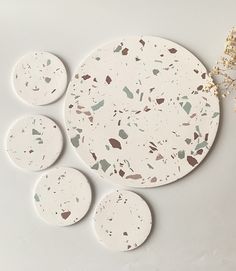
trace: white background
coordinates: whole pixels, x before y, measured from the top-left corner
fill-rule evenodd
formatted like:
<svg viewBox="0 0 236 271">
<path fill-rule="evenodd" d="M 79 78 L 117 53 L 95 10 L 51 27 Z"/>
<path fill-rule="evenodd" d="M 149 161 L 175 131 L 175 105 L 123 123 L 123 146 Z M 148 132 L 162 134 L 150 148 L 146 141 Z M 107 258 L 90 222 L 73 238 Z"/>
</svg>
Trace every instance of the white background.
<svg viewBox="0 0 236 271">
<path fill-rule="evenodd" d="M 106 181 L 101 180 L 84 165 L 77 156 L 67 140 L 63 156 L 58 160 L 57 165 L 66 165 L 80 169 L 87 175 L 92 184 L 94 195 L 94 202 L 88 215 L 79 223 L 70 227 L 60 228 L 47 226 L 35 215 L 32 203 L 32 190 L 39 173 L 22 172 L 13 166 L 7 158 L 4 149 L 4 136 L 9 126 L 16 118 L 29 113 L 40 113 L 50 116 L 63 126 L 63 109 L 64 98 L 52 105 L 41 107 L 31 107 L 24 104 L 15 96 L 10 84 L 10 76 L 12 67 L 19 57 L 31 50 L 44 50 L 57 54 L 67 65 L 69 75 L 73 74 L 77 65 L 92 49 L 102 43 L 126 35 L 154 35 L 168 38 L 181 44 L 197 55 L 209 69 L 223 50 L 225 35 L 236 22 L 236 0 L 217 1 L 209 0 L 167 0 L 163 1 L 145 0 L 100 0 L 54 1 L 0 0 L 0 139 L 1 143 L 0 150 L 0 271 L 55 271 L 144 271 L 236 271 L 236 115 L 232 98 L 222 102 L 222 114 L 220 130 L 213 149 L 205 160 L 194 172 L 178 182 L 159 188 L 134 190 L 144 197 L 151 206 L 154 218 L 154 227 L 149 239 L 142 247 L 131 252 L 123 253 L 110 252 L 101 246 L 94 237 L 91 220 L 95 205 L 105 193 L 116 187 Z"/>
</svg>

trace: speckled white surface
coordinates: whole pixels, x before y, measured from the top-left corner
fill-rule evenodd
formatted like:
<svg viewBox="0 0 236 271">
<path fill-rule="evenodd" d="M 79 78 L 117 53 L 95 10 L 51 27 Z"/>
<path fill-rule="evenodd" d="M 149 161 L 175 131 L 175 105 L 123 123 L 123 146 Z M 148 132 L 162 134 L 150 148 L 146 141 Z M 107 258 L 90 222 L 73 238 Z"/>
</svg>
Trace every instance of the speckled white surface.
<svg viewBox="0 0 236 271">
<path fill-rule="evenodd" d="M 36 184 L 33 194 L 33 199 L 36 210 L 41 219 L 42 219 L 47 223 L 56 226 L 66 226 L 71 225 L 78 222 L 84 217 L 88 210 L 90 206 L 92 197 L 91 193 L 91 189 L 89 184 L 85 176 L 79 171 L 75 169 L 66 167 L 58 167 L 60 168 L 55 168 L 43 174 L 39 179 Z"/>
<path fill-rule="evenodd" d="M 94 220 L 94 227 L 97 238 L 102 244 L 111 250 L 118 251 L 129 251 L 137 248 L 147 239 L 152 227 L 152 218 L 150 210 L 147 204 L 140 196 L 133 192 L 125 190 L 117 190 L 106 195 L 97 205 L 93 220 Z"/>
<path fill-rule="evenodd" d="M 76 71 L 69 85 L 65 105 L 65 120 L 70 141 L 78 154 L 92 169 L 97 171 L 101 176 L 116 183 L 133 187 L 154 187 L 170 183 L 179 179 L 193 170 L 205 157 L 212 145 L 218 128 L 220 111 L 218 98 L 211 92 L 203 92 L 204 86 L 210 81 L 206 69 L 194 55 L 178 44 L 162 38 L 147 36 L 134 36 L 112 41 L 100 47 L 91 53 Z"/>
<path fill-rule="evenodd" d="M 126 253 L 113 252 L 100 245 L 94 237 L 90 226 L 95 206 L 103 196 L 116 186 L 99 178 L 95 171 L 91 171 L 79 158 L 66 138 L 65 151 L 59 162 L 64 165 L 80 169 L 90 180 L 94 192 L 94 203 L 90 212 L 79 223 L 69 227 L 50 227 L 35 217 L 31 194 L 39 174 L 23 172 L 12 166 L 4 150 L 0 148 L 0 197 L 1 201 L 0 208 L 1 219 L 0 228 L 0 271 L 40 271 L 44 270 L 69 271 L 216 271 L 236 271 L 236 226 L 235 205 L 236 178 L 235 161 L 236 117 L 233 99 L 224 99 L 222 103 L 221 123 L 215 144 L 199 167 L 181 180 L 168 185 L 150 189 L 132 189 L 145 198 L 151 209 L 154 222 L 151 235 L 144 244 L 137 249 Z M 64 97 L 49 106 L 33 108 L 27 107 L 16 98 L 10 84 L 11 68 L 20 56 L 32 49 L 53 52 L 64 60 L 72 76 L 81 60 L 99 45 L 118 38 L 133 35 L 150 35 L 161 36 L 175 41 L 193 52 L 208 68 L 212 67 L 224 48 L 224 40 L 226 33 L 235 23 L 235 0 L 216 1 L 212 0 L 180 0 L 176 1 L 156 0 L 129 0 L 125 1 L 107 0 L 70 0 L 33 1 L 23 0 L 0 0 L 1 41 L 0 82 L 0 141 L 4 142 L 4 137 L 10 123 L 23 114 L 36 112 L 52 117 L 57 123 L 64 124 L 62 109 Z"/>
<path fill-rule="evenodd" d="M 52 120 L 47 117 L 40 115 L 31 115 L 29 116 L 23 117 L 14 122 L 9 129 L 6 138 L 6 151 L 13 163 L 24 170 L 37 171 L 47 168 L 55 162 L 61 153 L 63 146 L 63 138 L 60 129 L 56 123 Z"/>
<path fill-rule="evenodd" d="M 28 103 L 32 105 L 44 105 L 49 104 L 57 100 L 64 92 L 66 88 L 67 82 L 67 73 L 64 65 L 60 59 L 54 55 L 50 53 L 46 52 L 41 52 L 37 51 L 28 53 L 19 59 L 14 67 L 12 77 L 13 82 L 13 86 L 18 96 L 23 100 Z"/>
</svg>

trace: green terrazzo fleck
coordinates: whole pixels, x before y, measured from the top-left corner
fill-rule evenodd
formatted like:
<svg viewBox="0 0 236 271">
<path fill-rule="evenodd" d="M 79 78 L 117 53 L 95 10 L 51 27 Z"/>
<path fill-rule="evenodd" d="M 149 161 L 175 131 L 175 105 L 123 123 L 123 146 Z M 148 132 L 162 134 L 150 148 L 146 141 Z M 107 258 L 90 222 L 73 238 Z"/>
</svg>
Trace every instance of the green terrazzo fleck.
<svg viewBox="0 0 236 271">
<path fill-rule="evenodd" d="M 99 162 L 98 162 L 94 164 L 91 168 L 95 170 L 98 170 L 99 166 Z"/>
<path fill-rule="evenodd" d="M 206 147 L 208 144 L 208 142 L 204 141 L 196 145 L 195 150 L 196 150 Z"/>
<path fill-rule="evenodd" d="M 178 152 L 178 158 L 180 159 L 184 159 L 185 157 L 185 152 L 186 151 L 182 150 Z"/>
<path fill-rule="evenodd" d="M 186 102 L 184 106 L 183 107 L 183 108 L 187 114 L 189 114 L 191 110 L 192 107 L 190 103 L 188 102 Z"/>
<path fill-rule="evenodd" d="M 126 94 L 128 98 L 133 99 L 133 97 L 134 97 L 132 92 L 128 89 L 129 88 L 125 86 L 123 89 L 123 90 Z"/>
<path fill-rule="evenodd" d="M 104 106 L 104 100 L 101 101 L 96 104 L 92 106 L 91 107 L 93 111 L 95 111 L 99 109 L 103 106 Z"/>
<path fill-rule="evenodd" d="M 123 139 L 127 139 L 128 137 L 127 133 L 122 129 L 119 131 L 119 136 Z"/>
<path fill-rule="evenodd" d="M 35 129 L 32 129 L 32 135 L 41 135 L 41 133 Z"/>
<path fill-rule="evenodd" d="M 114 51 L 115 52 L 120 52 L 122 48 L 121 44 L 120 46 L 119 44 Z"/>
<path fill-rule="evenodd" d="M 217 117 L 219 114 L 219 112 L 214 112 L 213 116 L 211 117 L 213 118 Z"/>
<path fill-rule="evenodd" d="M 39 202 L 40 200 L 38 194 L 35 194 L 34 197 L 35 201 Z"/>
<path fill-rule="evenodd" d="M 73 146 L 77 148 L 78 146 L 79 148 L 79 142 L 80 136 L 78 133 L 75 137 L 71 138 L 71 142 Z"/>
<path fill-rule="evenodd" d="M 153 69 L 153 74 L 156 75 L 160 72 L 159 71 L 158 69 Z"/>
<path fill-rule="evenodd" d="M 111 165 L 112 164 L 108 163 L 106 159 L 102 159 L 101 161 L 100 159 L 100 162 L 103 172 L 107 172 L 106 171 Z"/>
</svg>

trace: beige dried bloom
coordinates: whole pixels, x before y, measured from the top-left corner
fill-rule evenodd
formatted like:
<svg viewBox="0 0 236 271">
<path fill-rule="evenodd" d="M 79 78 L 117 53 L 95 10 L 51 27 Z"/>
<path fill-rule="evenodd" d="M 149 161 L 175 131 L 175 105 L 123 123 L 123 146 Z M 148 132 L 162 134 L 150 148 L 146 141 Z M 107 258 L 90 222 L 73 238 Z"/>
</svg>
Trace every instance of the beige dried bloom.
<svg viewBox="0 0 236 271">
<path fill-rule="evenodd" d="M 224 53 L 217 62 L 216 64 L 209 73 L 209 75 L 212 80 L 212 81 L 207 83 L 204 89 L 206 91 L 213 91 L 215 94 L 224 98 L 228 96 L 232 91 L 236 91 L 236 30 L 234 27 L 230 32 L 226 39 L 226 43 Z"/>
</svg>

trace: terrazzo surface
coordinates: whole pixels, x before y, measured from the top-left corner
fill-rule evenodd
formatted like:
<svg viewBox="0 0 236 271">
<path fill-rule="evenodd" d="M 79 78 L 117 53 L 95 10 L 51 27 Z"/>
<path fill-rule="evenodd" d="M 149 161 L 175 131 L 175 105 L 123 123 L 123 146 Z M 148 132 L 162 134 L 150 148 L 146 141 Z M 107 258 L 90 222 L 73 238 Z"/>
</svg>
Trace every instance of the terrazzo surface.
<svg viewBox="0 0 236 271">
<path fill-rule="evenodd" d="M 65 119 L 68 135 L 75 150 L 88 166 L 104 178 L 112 182 L 133 187 L 154 187 L 170 183 L 183 177 L 199 165 L 213 144 L 218 128 L 220 112 L 218 98 L 211 92 L 203 92 L 204 85 L 210 81 L 205 67 L 194 55 L 178 44 L 162 38 L 148 37 L 129 37 L 111 42 L 95 50 L 80 64 L 69 85 L 66 97 L 65 108 Z"/>
<path fill-rule="evenodd" d="M 55 101 L 60 97 L 61 97 L 65 90 L 67 85 L 67 73 L 64 65 L 60 59 L 54 55 L 50 53 L 46 52 L 30 52 L 19 59 L 14 68 L 12 76 L 13 82 L 13 86 L 18 96 L 24 101 L 29 104 L 34 105 L 44 105 L 49 104 Z"/>
<path fill-rule="evenodd" d="M 34 191 L 33 199 L 36 210 L 40 218 L 49 224 L 56 226 L 66 226 L 71 225 L 77 222 L 83 218 L 89 209 L 91 202 L 92 197 L 91 190 L 90 186 L 85 176 L 79 171 L 75 169 L 66 167 L 59 167 L 51 170 L 45 173 L 41 176 L 36 184 Z"/>
<path fill-rule="evenodd" d="M 63 146 L 63 137 L 60 129 L 56 123 L 52 120 L 47 117 L 40 115 L 30 115 L 21 118 L 14 122 L 11 126 L 7 134 L 6 139 L 6 150 L 8 154 L 11 161 L 17 166 L 22 169 L 32 171 L 37 171 L 45 169 L 52 165 L 57 159 L 61 153 Z"/>
<path fill-rule="evenodd" d="M 143 199 L 135 193 L 127 190 L 118 190 L 107 195 L 98 203 L 94 216 L 94 227 L 97 238 L 104 246 L 111 250 L 118 251 L 127 251 L 135 249 L 141 245 L 146 239 L 151 231 L 152 223 L 152 216 L 149 207 Z"/>
</svg>

